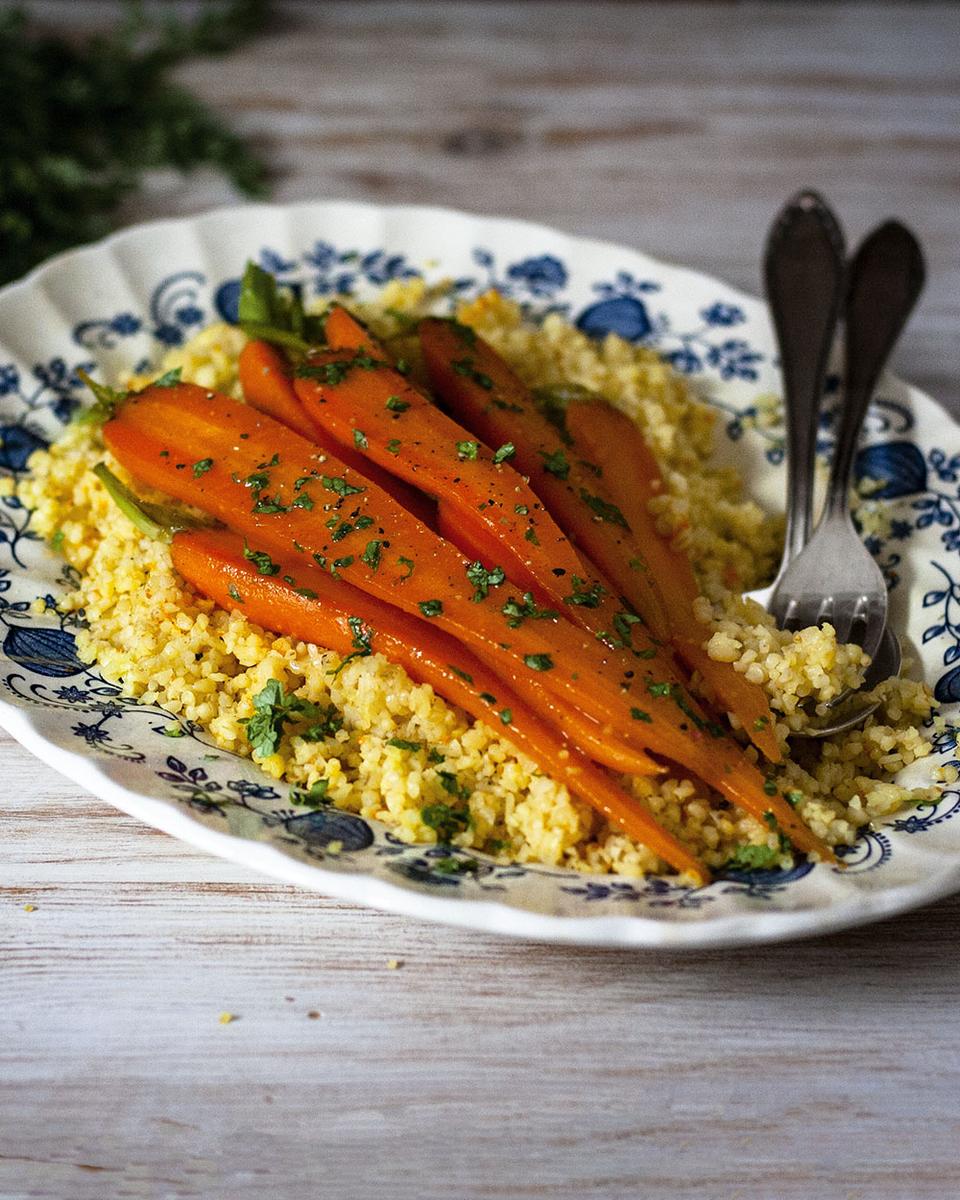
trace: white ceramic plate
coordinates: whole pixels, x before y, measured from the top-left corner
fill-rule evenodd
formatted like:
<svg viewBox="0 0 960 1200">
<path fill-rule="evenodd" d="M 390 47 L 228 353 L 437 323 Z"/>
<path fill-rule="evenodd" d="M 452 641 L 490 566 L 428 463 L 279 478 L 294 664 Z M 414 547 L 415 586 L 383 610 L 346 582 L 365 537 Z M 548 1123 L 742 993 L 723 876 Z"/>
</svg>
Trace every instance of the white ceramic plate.
<svg viewBox="0 0 960 1200">
<path fill-rule="evenodd" d="M 636 882 L 535 867 L 502 867 L 466 852 L 400 845 L 383 827 L 334 810 L 307 813 L 288 807 L 285 793 L 248 762 L 213 750 L 200 731 L 188 725 L 171 741 L 169 714 L 128 701 L 75 657 L 71 617 L 55 615 L 56 598 L 69 586 L 68 569 L 31 534 L 27 512 L 10 499 L 0 502 L 0 722 L 43 761 L 116 807 L 192 844 L 301 886 L 390 910 L 493 932 L 580 944 L 687 947 L 734 945 L 815 934 L 877 919 L 960 890 L 960 790 L 864 835 L 846 856 L 846 870 L 822 866 L 735 874 L 693 891 L 659 878 Z M 235 317 L 239 274 L 248 256 L 313 295 L 345 287 L 361 291 L 403 276 L 453 277 L 460 295 L 495 286 L 537 311 L 560 310 L 591 334 L 615 332 L 663 352 L 722 413 L 719 454 L 737 463 L 758 498 L 776 506 L 782 493 L 781 448 L 776 431 L 755 432 L 750 421 L 758 396 L 778 390 L 771 331 L 763 304 L 705 276 L 656 261 L 633 250 L 567 236 L 544 227 L 429 208 L 323 203 L 285 207 L 253 206 L 135 228 L 53 260 L 0 295 L 0 468 L 20 473 L 31 450 L 56 436 L 80 400 L 79 365 L 110 377 L 122 368 L 149 363 L 214 319 Z M 879 481 L 894 510 L 890 538 L 871 545 L 892 583 L 891 608 L 952 723 L 960 691 L 960 430 L 931 399 L 892 377 L 885 379 L 871 413 L 869 443 L 859 454 L 858 471 Z M 954 760 L 955 732 L 937 738 L 937 763 Z M 36 596 L 48 597 L 48 613 L 37 618 L 28 609 Z M 336 857 L 324 850 L 334 839 L 344 847 Z M 823 428 L 824 450 L 832 438 L 829 418 Z"/>
</svg>

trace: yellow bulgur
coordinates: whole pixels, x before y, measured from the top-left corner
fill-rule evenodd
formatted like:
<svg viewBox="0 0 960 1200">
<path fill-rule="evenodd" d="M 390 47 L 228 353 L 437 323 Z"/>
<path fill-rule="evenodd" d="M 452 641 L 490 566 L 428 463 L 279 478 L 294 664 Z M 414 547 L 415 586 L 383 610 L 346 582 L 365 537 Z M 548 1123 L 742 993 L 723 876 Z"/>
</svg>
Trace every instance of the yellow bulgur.
<svg viewBox="0 0 960 1200">
<path fill-rule="evenodd" d="M 143 538 L 112 504 L 89 468 L 104 458 L 123 477 L 92 427 L 75 425 L 50 450 L 34 454 L 19 496 L 34 510 L 33 529 L 52 539 L 81 577 L 66 606 L 84 610 L 89 626 L 78 634 L 78 653 L 127 693 L 202 725 L 221 748 L 249 755 L 243 720 L 253 713 L 253 697 L 273 678 L 297 696 L 340 710 L 344 726 L 324 743 L 284 734 L 276 753 L 258 762 L 271 777 L 303 788 L 325 779 L 333 804 L 387 824 L 405 842 L 434 842 L 436 831 L 423 820 L 422 809 L 447 797 L 441 772 L 453 772 L 469 793 L 469 824 L 452 842 L 509 859 L 633 876 L 663 869 L 656 856 L 616 831 L 514 749 L 501 733 L 473 721 L 379 655 L 353 660 L 334 676 L 335 653 L 275 635 L 199 596 L 173 570 L 168 546 Z M 709 466 L 715 412 L 694 398 L 686 382 L 653 352 L 611 335 L 597 344 L 554 313 L 537 326 L 525 321 L 518 307 L 493 291 L 458 308 L 458 319 L 477 328 L 532 387 L 580 386 L 600 395 L 640 424 L 661 464 L 668 490 L 654 502 L 661 530 L 691 552 L 704 594 L 698 604 L 708 652 L 766 688 L 782 743 L 810 719 L 810 710 L 861 682 L 866 663 L 858 647 L 838 645 L 830 627 L 787 634 L 741 593 L 768 579 L 781 548 L 782 522 L 745 497 L 736 471 Z M 797 809 L 818 835 L 834 845 L 851 843 L 860 827 L 912 802 L 933 798 L 936 789 L 908 790 L 893 781 L 898 771 L 932 750 L 919 725 L 930 716 L 934 700 L 925 685 L 901 679 L 880 686 L 881 706 L 863 727 L 820 743 L 799 743 L 778 775 L 779 786 L 802 793 Z M 710 866 L 722 866 L 746 844 L 780 852 L 777 833 L 713 797 L 699 782 L 680 777 L 626 781 L 664 826 L 676 833 Z M 181 366 L 184 379 L 237 395 L 237 358 L 245 337 L 236 328 L 216 324 L 165 357 L 162 370 Z M 365 319 L 417 368 L 417 347 L 409 319 L 445 301 L 444 291 L 415 281 L 388 284 L 374 301 L 359 306 Z M 419 742 L 419 750 L 389 743 Z"/>
</svg>

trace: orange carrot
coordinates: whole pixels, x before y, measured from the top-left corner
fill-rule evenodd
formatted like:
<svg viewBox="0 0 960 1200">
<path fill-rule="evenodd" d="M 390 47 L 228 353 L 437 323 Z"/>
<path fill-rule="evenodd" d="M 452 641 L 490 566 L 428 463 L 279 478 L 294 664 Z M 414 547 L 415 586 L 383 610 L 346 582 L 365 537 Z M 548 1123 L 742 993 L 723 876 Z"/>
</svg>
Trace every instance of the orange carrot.
<svg viewBox="0 0 960 1200">
<path fill-rule="evenodd" d="M 501 358 L 473 330 L 452 321 L 430 318 L 419 324 L 420 341 L 431 385 L 460 421 L 490 445 L 510 439 L 517 449 L 513 460 L 560 527 L 566 531 L 580 550 L 636 609 L 654 636 L 665 639 L 670 631 L 665 606 L 640 549 L 631 543 L 622 517 L 598 504 L 596 465 L 580 461 L 556 426 L 537 408 L 529 391 Z M 471 364 L 472 375 L 457 368 L 466 358 Z M 490 383 L 489 388 L 478 382 L 476 376 Z"/>
<path fill-rule="evenodd" d="M 417 489 L 409 486 L 372 462 L 367 461 L 355 448 L 348 445 L 340 447 L 324 429 L 310 418 L 294 389 L 291 372 L 286 359 L 275 347 L 265 341 L 250 340 L 240 354 L 239 379 L 244 397 L 249 404 L 279 420 L 289 428 L 316 442 L 323 449 L 333 451 L 340 459 L 372 480 L 391 494 L 415 516 L 433 527 L 436 522 L 436 508 L 432 501 Z"/>
<path fill-rule="evenodd" d="M 680 872 L 690 872 L 706 883 L 708 871 L 675 837 L 659 826 L 643 803 L 629 796 L 543 719 L 484 664 L 440 630 L 421 627 L 395 607 L 363 594 L 343 580 L 334 580 L 327 572 L 288 557 L 272 563 L 264 574 L 245 556 L 243 539 L 223 529 L 175 534 L 172 544 L 173 563 L 190 584 L 225 608 L 236 608 L 252 620 L 276 632 L 333 649 L 343 657 L 380 653 L 404 668 L 415 681 L 429 682 L 438 692 L 493 728 L 498 728 L 544 771 Z"/>
<path fill-rule="evenodd" d="M 484 438 L 514 437 L 518 466 L 530 475 L 531 483 L 558 522 L 629 601 L 648 617 L 651 588 L 661 597 L 658 611 L 668 615 L 663 636 L 670 637 L 690 668 L 699 670 L 725 707 L 738 715 L 746 733 L 773 762 L 782 759 L 764 691 L 722 664 L 715 664 L 701 647 L 706 635 L 693 615 L 692 603 L 697 591 L 688 560 L 671 557 L 644 504 L 631 491 L 635 480 L 652 458 L 648 453 L 640 465 L 628 461 L 637 440 L 618 443 L 619 425 L 577 449 L 570 428 L 558 429 L 537 407 L 532 395 L 510 368 L 476 333 L 452 322 L 432 319 L 420 323 L 420 338 L 432 385 L 472 430 Z M 451 364 L 468 344 L 477 369 L 493 386 L 487 390 L 451 368 Z M 590 411 L 580 408 L 578 430 L 587 433 L 591 419 Z M 615 482 L 619 497 L 631 496 L 630 515 L 611 493 Z M 641 529 L 632 530 L 629 517 L 641 515 L 646 512 Z"/>
<path fill-rule="evenodd" d="M 150 388 L 128 400 L 104 427 L 105 444 L 135 477 L 217 517 L 248 538 L 252 547 L 286 555 L 294 549 L 304 564 L 311 560 L 369 593 L 445 630 L 477 650 L 499 675 L 528 696 L 541 685 L 622 738 L 689 767 L 740 806 L 760 817 L 769 814 L 799 847 L 830 853 L 798 820 L 786 800 L 767 789 L 760 773 L 720 731 L 705 726 L 687 694 L 666 676 L 663 658 L 640 659 L 606 646 L 535 606 L 501 604 L 498 589 L 507 581 L 502 571 L 464 562 L 454 548 L 414 519 L 386 492 L 269 417 L 202 388 L 185 384 Z"/>
<path fill-rule="evenodd" d="M 438 497 L 444 529 L 451 540 L 475 554 L 477 547 L 496 547 L 496 558 L 511 578 L 540 592 L 543 600 L 562 607 L 573 590 L 572 579 L 581 579 L 580 591 L 592 591 L 599 582 L 511 463 L 515 448 L 508 441 L 494 451 L 472 438 L 468 431 L 440 411 L 389 362 L 377 341 L 340 306 L 330 310 L 325 331 L 332 351 L 311 356 L 295 387 L 310 417 L 343 446 L 360 444 L 367 459 Z M 609 630 L 620 607 L 610 595 L 592 611 L 567 605 L 564 615 L 594 632 Z"/>
<path fill-rule="evenodd" d="M 659 532 L 649 506 L 649 499 L 666 491 L 656 460 L 635 423 L 604 401 L 577 401 L 569 404 L 566 411 L 566 428 L 585 455 L 603 462 L 603 487 L 623 513 L 638 544 L 642 546 L 654 578 L 664 598 L 675 646 L 690 668 L 698 671 L 726 709 L 736 715 L 748 736 L 771 761 L 780 762 L 782 757 L 769 704 L 763 688 L 751 683 L 730 664 L 712 660 L 703 648 L 710 631 L 695 615 L 694 603 L 700 593 L 689 557 L 683 550 L 675 549 Z"/>
</svg>

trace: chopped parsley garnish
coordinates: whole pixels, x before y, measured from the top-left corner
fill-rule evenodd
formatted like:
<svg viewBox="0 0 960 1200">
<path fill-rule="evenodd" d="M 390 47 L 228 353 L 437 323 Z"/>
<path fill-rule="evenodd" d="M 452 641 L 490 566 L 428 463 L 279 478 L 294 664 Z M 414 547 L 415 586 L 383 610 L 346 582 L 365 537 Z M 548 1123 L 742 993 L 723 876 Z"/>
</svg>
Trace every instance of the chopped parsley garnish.
<svg viewBox="0 0 960 1200">
<path fill-rule="evenodd" d="M 464 343 L 472 348 L 476 345 L 477 335 L 474 329 L 469 326 L 455 320 L 451 319 L 448 322 L 450 327 Z"/>
<path fill-rule="evenodd" d="M 290 508 L 299 508 L 309 511 L 314 508 L 314 502 L 311 496 L 305 492 L 301 492 L 291 503 Z"/>
<path fill-rule="evenodd" d="M 776 796 L 778 790 L 776 782 L 771 778 L 765 779 L 763 789 L 765 794 L 769 796 Z"/>
<path fill-rule="evenodd" d="M 599 608 L 606 590 L 598 583 L 587 589 L 585 580 L 574 575 L 571 581 L 574 591 L 568 596 L 564 597 L 563 602 L 568 605 L 590 608 Z"/>
<path fill-rule="evenodd" d="M 49 547 L 56 552 L 60 551 L 64 542 L 65 534 L 64 530 L 61 528 L 56 530 L 49 540 Z"/>
<path fill-rule="evenodd" d="M 199 460 L 193 464 L 193 474 L 195 478 L 199 478 L 210 470 L 214 464 L 213 458 L 207 458 Z"/>
<path fill-rule="evenodd" d="M 251 511 L 255 513 L 271 515 L 289 511 L 288 507 L 283 504 L 278 493 L 275 497 L 263 496 L 258 494 Z"/>
<path fill-rule="evenodd" d="M 360 557 L 362 561 L 374 571 L 378 570 L 381 562 L 382 548 L 385 543 L 381 540 L 374 539 L 369 542 Z"/>
<path fill-rule="evenodd" d="M 403 400 L 396 395 L 392 395 L 386 400 L 385 407 L 389 410 L 398 414 L 405 412 L 410 408 L 410 403 Z"/>
<path fill-rule="evenodd" d="M 404 580 L 409 579 L 413 574 L 415 569 L 415 565 L 414 561 L 406 557 L 400 556 L 397 561 L 406 568 L 407 568 L 406 573 L 400 578 Z"/>
<path fill-rule="evenodd" d="M 279 465 L 280 461 L 279 453 L 275 452 L 269 461 L 262 462 L 257 464 L 258 470 L 269 469 L 278 465 Z"/>
<path fill-rule="evenodd" d="M 354 556 L 350 555 L 333 560 L 332 565 L 332 574 L 336 575 L 337 570 L 349 568 L 355 561 Z"/>
<path fill-rule="evenodd" d="M 507 619 L 507 625 L 511 628 L 519 628 L 526 619 L 555 619 L 558 615 L 557 611 L 538 607 L 531 592 L 525 592 L 520 601 L 511 596 L 501 608 L 501 612 Z"/>
<path fill-rule="evenodd" d="M 468 440 L 465 440 L 456 442 L 457 454 L 459 461 L 474 461 L 478 458 L 479 445 L 478 441 Z"/>
<path fill-rule="evenodd" d="M 514 457 L 516 450 L 515 445 L 511 442 L 507 442 L 500 446 L 495 452 L 493 456 L 493 462 L 498 465 Z"/>
<path fill-rule="evenodd" d="M 540 672 L 545 672 L 553 669 L 554 665 L 552 658 L 549 654 L 529 654 L 524 656 L 524 663 L 532 670 Z"/>
<path fill-rule="evenodd" d="M 289 802 L 297 807 L 319 808 L 327 803 L 326 798 L 329 787 L 329 779 L 319 779 L 308 789 L 297 787 L 291 788 L 289 794 Z"/>
<path fill-rule="evenodd" d="M 753 721 L 753 730 L 759 732 L 765 729 L 769 723 L 769 719 L 765 716 L 760 716 Z"/>
<path fill-rule="evenodd" d="M 579 493 L 581 499 L 601 521 L 619 526 L 625 529 L 629 528 L 627 522 L 620 509 L 615 505 L 598 496 L 594 496 L 585 489 L 581 488 Z"/>
<path fill-rule="evenodd" d="M 368 440 L 364 432 L 359 429 L 353 429 L 353 439 L 355 447 L 359 449 L 368 449 Z"/>
<path fill-rule="evenodd" d="M 466 570 L 467 580 L 476 588 L 472 597 L 473 602 L 481 602 L 486 598 L 491 587 L 499 587 L 507 580 L 503 567 L 495 566 L 488 571 L 479 560 L 470 564 Z"/>
<path fill-rule="evenodd" d="M 503 725 L 507 726 L 512 723 L 512 709 L 505 707 L 498 714 L 499 717 Z"/>
<path fill-rule="evenodd" d="M 169 388 L 178 385 L 181 381 L 182 368 L 178 367 L 167 371 L 157 378 L 150 386 L 164 388 Z"/>
<path fill-rule="evenodd" d="M 269 576 L 277 575 L 280 570 L 279 564 L 273 561 L 268 553 L 258 550 L 252 550 L 245 542 L 243 552 L 244 557 L 255 565 L 259 574 Z"/>
<path fill-rule="evenodd" d="M 614 629 L 621 639 L 622 643 L 625 647 L 630 647 L 632 635 L 632 625 L 640 623 L 642 619 L 638 615 L 625 611 L 620 611 L 615 614 L 613 618 Z"/>
<path fill-rule="evenodd" d="M 443 605 L 440 599 L 430 599 L 418 602 L 418 607 L 423 616 L 429 618 L 435 617 L 439 615 L 443 612 Z"/>
<path fill-rule="evenodd" d="M 240 604 L 244 603 L 243 597 L 239 592 L 234 584 L 231 583 L 228 587 L 228 594 L 232 600 Z"/>
<path fill-rule="evenodd" d="M 785 798 L 791 806 L 795 807 L 800 803 L 803 798 L 803 793 L 798 790 L 792 790 L 784 793 Z"/>
<path fill-rule="evenodd" d="M 342 476 L 332 476 L 322 475 L 321 482 L 324 488 L 342 497 L 350 495 L 362 493 L 365 489 L 362 487 L 352 485 L 345 480 Z"/>
<path fill-rule="evenodd" d="M 435 830 L 438 842 L 447 843 L 451 841 L 453 837 L 467 829 L 470 821 L 469 814 L 466 810 L 454 807 L 446 803 L 439 802 L 428 805 L 421 809 L 421 818 L 424 824 Z"/>
<path fill-rule="evenodd" d="M 374 631 L 364 624 L 363 620 L 358 616 L 349 616 L 347 622 L 352 634 L 353 651 L 342 659 L 338 667 L 326 673 L 336 678 L 348 663 L 356 659 L 368 656 L 373 653 L 372 642 Z"/>
<path fill-rule="evenodd" d="M 520 515 L 529 515 L 529 506 L 522 504 L 517 504 L 514 508 L 515 514 Z"/>
<path fill-rule="evenodd" d="M 185 731 L 180 725 L 168 725 L 163 728 L 163 736 L 170 738 L 180 738 L 185 736 Z"/>
<path fill-rule="evenodd" d="M 563 448 L 559 448 L 550 454 L 543 451 L 539 452 L 544 461 L 544 470 L 562 480 L 566 480 L 569 474 L 570 466 Z"/>
<path fill-rule="evenodd" d="M 386 743 L 386 745 L 392 747 L 413 752 L 421 750 L 422 746 L 422 742 L 402 739 L 397 737 L 391 737 Z"/>
<path fill-rule="evenodd" d="M 772 848 L 766 845 L 756 845 L 746 844 L 738 846 L 734 853 L 724 865 L 724 870 L 739 871 L 766 870 L 777 866 L 784 851 L 780 848 Z"/>
<path fill-rule="evenodd" d="M 643 722 L 652 723 L 652 716 L 647 712 L 637 707 L 631 707 L 630 712 L 632 719 Z"/>
<path fill-rule="evenodd" d="M 322 710 L 309 701 L 287 693 L 279 680 L 271 678 L 253 699 L 254 713 L 251 717 L 241 719 L 248 740 L 255 754 L 262 758 L 276 753 L 285 728 L 289 723 L 301 721 L 311 723 L 302 735 L 311 740 L 319 740 L 342 727 L 342 719 L 334 709 Z"/>
<path fill-rule="evenodd" d="M 386 445 L 387 452 L 395 456 L 399 454 L 399 451 L 402 444 L 399 439 L 391 439 Z"/>
<path fill-rule="evenodd" d="M 667 697 L 671 695 L 673 688 L 672 682 L 659 682 L 649 681 L 647 684 L 647 689 L 650 695 L 654 697 Z"/>
<path fill-rule="evenodd" d="M 449 669 L 454 672 L 454 674 L 472 686 L 474 681 L 472 676 L 459 668 L 453 664 L 448 664 Z"/>
<path fill-rule="evenodd" d="M 437 777 L 445 791 L 449 794 L 463 800 L 468 799 L 470 795 L 470 789 L 465 785 L 461 784 L 456 774 L 450 771 L 443 771 L 437 770 Z"/>
<path fill-rule="evenodd" d="M 535 528 L 531 525 L 526 530 L 524 534 L 524 539 L 534 545 L 541 546 Z"/>
<path fill-rule="evenodd" d="M 451 362 L 451 367 L 456 374 L 469 379 L 485 390 L 492 390 L 493 382 L 491 378 L 477 369 L 473 359 L 468 357 Z"/>
</svg>

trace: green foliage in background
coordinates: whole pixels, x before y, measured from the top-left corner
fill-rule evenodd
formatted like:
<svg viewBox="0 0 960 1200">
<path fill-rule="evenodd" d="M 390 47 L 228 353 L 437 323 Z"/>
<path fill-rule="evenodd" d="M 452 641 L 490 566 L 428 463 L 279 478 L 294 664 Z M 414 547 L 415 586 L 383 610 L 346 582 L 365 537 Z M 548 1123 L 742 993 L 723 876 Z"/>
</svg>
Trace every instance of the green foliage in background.
<svg viewBox="0 0 960 1200">
<path fill-rule="evenodd" d="M 223 171 L 240 191 L 254 197 L 265 193 L 265 166 L 216 114 L 168 77 L 172 68 L 194 56 L 226 53 L 263 26 L 268 0 L 209 0 L 192 21 L 169 15 L 152 16 L 139 4 L 125 5 L 123 22 L 116 32 L 77 42 L 58 36 L 32 35 L 25 14 L 19 11 L 0 14 L 0 283 L 17 278 L 36 263 L 65 248 L 103 236 L 109 230 L 118 203 L 148 169 L 164 166 L 188 169 L 207 164 Z"/>
</svg>

